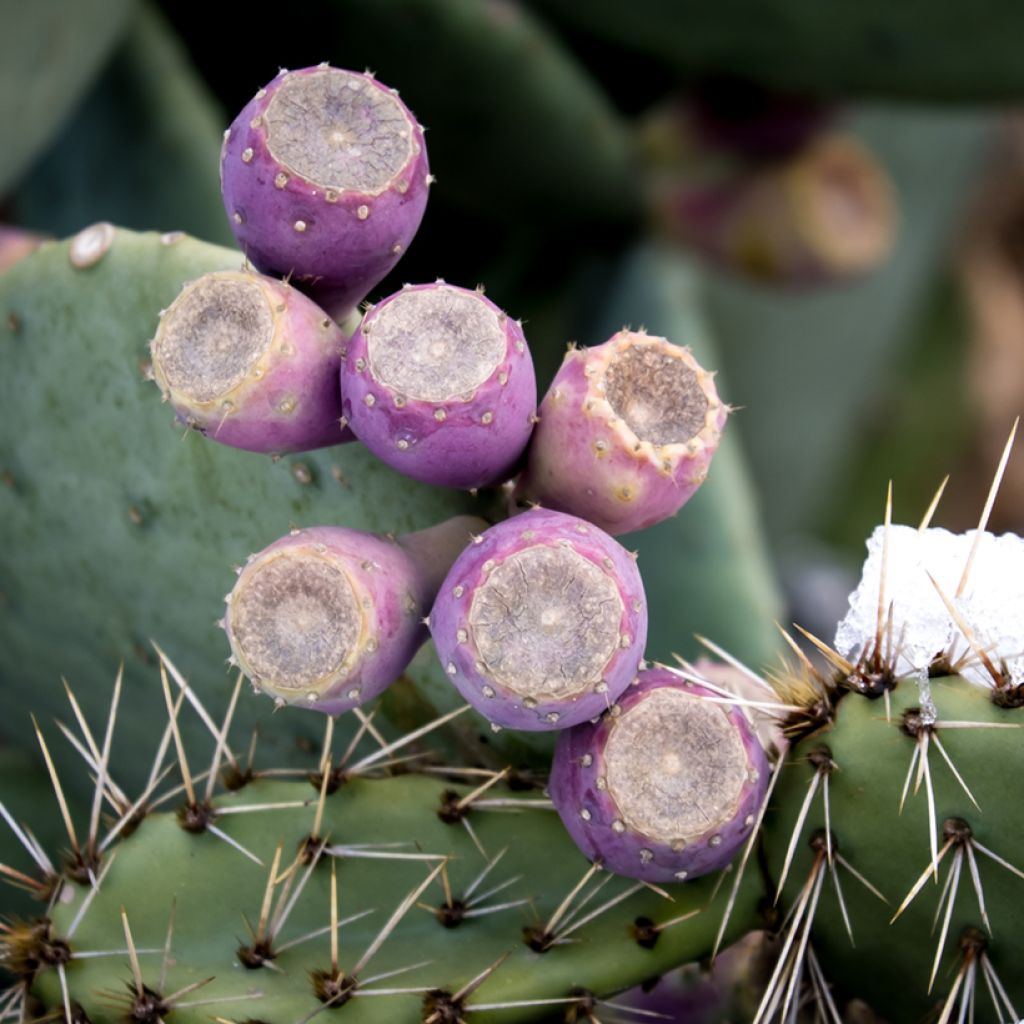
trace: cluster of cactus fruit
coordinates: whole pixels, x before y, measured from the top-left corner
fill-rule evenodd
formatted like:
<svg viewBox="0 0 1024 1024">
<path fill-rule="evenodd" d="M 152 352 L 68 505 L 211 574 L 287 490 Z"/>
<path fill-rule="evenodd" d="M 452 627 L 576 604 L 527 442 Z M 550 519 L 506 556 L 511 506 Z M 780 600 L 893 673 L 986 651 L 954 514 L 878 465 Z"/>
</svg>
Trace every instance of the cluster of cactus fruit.
<svg viewBox="0 0 1024 1024">
<path fill-rule="evenodd" d="M 0 954 L 15 983 L 0 1000 L 0 1019 L 259 1021 L 284 1024 L 344 1013 L 351 1021 L 626 1020 L 675 1011 L 615 994 L 761 927 L 778 934 L 755 1021 L 839 1020 L 841 999 L 861 995 L 891 1020 L 1017 1020 L 1024 992 L 1013 968 L 1023 874 L 1006 842 L 1024 823 L 1005 782 L 1024 766 L 1016 731 L 1024 696 L 1003 636 L 997 645 L 970 613 L 971 565 L 994 540 L 979 527 L 954 594 L 935 566 L 942 644 L 908 660 L 921 629 L 913 601 L 888 594 L 889 514 L 874 577 L 871 629 L 856 618 L 817 669 L 804 654 L 765 678 L 718 650 L 725 665 L 647 665 L 647 603 L 635 558 L 613 538 L 673 516 L 704 481 L 728 413 L 707 370 L 671 341 L 624 329 L 602 345 L 571 349 L 540 406 L 523 327 L 481 293 L 440 282 L 413 286 L 354 312 L 407 248 L 423 214 L 430 180 L 422 130 L 394 92 L 369 76 L 322 66 L 280 75 L 245 108 L 225 135 L 221 171 L 225 207 L 249 265 L 192 280 L 162 315 L 151 347 L 152 375 L 180 421 L 213 442 L 276 456 L 357 440 L 384 463 L 418 481 L 465 489 L 497 489 L 498 523 L 466 516 L 396 538 L 334 524 L 292 529 L 240 566 L 222 621 L 238 676 L 224 721 L 215 722 L 169 657 L 158 650 L 163 712 L 147 782 L 137 797 L 119 784 L 111 750 L 122 683 L 119 675 L 102 736 L 69 693 L 78 729 L 62 728 L 96 782 L 88 824 L 75 823 L 43 733 L 36 727 L 68 832 L 69 855 L 58 865 L 0 803 L 33 868 L 0 865 L 2 874 L 46 903 L 38 919 L 4 922 Z M 495 729 L 559 733 L 548 778 L 437 760 L 424 748 L 467 708 L 460 707 L 395 739 L 384 735 L 367 706 L 399 679 L 429 634 L 447 680 Z M 253 742 L 243 754 L 231 726 L 245 678 L 278 704 L 325 713 L 324 744 L 307 768 L 262 765 Z M 117 233 L 103 225 L 83 233 L 68 250 L 77 267 L 103 260 Z M 211 740 L 201 768 L 182 737 L 184 716 L 195 714 Z M 335 715 L 356 722 L 341 746 Z M 923 563 L 916 584 L 932 594 Z"/>
</svg>

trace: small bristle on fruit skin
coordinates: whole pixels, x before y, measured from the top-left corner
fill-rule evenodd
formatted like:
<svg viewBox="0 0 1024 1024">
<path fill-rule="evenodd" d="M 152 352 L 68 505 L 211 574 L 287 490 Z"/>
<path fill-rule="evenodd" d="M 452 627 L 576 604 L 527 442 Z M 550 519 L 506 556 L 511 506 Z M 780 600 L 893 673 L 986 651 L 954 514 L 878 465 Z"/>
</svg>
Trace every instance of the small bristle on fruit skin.
<svg viewBox="0 0 1024 1024">
<path fill-rule="evenodd" d="M 700 367 L 689 351 L 660 338 L 623 330 L 601 345 L 570 350 L 543 400 L 527 456 L 527 466 L 515 489 L 518 497 L 585 518 L 613 536 L 646 529 L 676 514 L 704 482 L 728 415 L 728 408 L 718 397 L 712 374 Z M 655 346 L 678 354 L 694 372 L 708 403 L 704 426 L 689 443 L 660 445 L 640 441 L 605 399 L 604 377 L 612 357 L 632 345 Z"/>
<path fill-rule="evenodd" d="M 405 475 L 429 484 L 470 489 L 504 481 L 513 475 L 533 431 L 537 401 L 536 384 L 532 358 L 521 326 L 482 294 L 439 282 L 408 287 L 378 303 L 365 317 L 351 339 L 341 373 L 344 413 L 360 441 L 381 460 Z M 440 290 L 467 296 L 493 314 L 505 335 L 505 353 L 488 377 L 470 393 L 435 402 L 400 395 L 376 379 L 367 341 L 375 322 L 395 299 L 410 301 L 415 295 L 426 295 Z"/>
<path fill-rule="evenodd" d="M 629 827 L 629 808 L 618 808 L 605 782 L 607 771 L 603 755 L 615 724 L 655 692 L 663 688 L 682 690 L 688 697 L 720 699 L 717 694 L 666 669 L 651 669 L 640 672 L 637 684 L 629 688 L 597 722 L 580 725 L 563 733 L 556 748 L 549 783 L 549 794 L 570 835 L 588 858 L 602 863 L 609 871 L 651 882 L 683 881 L 725 868 L 750 834 L 769 781 L 767 756 L 739 707 L 717 705 L 739 735 L 747 758 L 746 774 L 734 812 L 727 821 L 714 822 L 703 835 L 672 843 L 658 841 Z M 637 759 L 650 759 L 649 750 L 636 750 Z"/>
<path fill-rule="evenodd" d="M 268 546 L 246 564 L 227 599 L 224 627 L 237 663 L 250 679 L 269 695 L 290 704 L 333 715 L 344 713 L 377 697 L 400 676 L 428 636 L 421 616 L 429 607 L 448 567 L 482 522 L 474 517 L 460 516 L 430 528 L 395 539 L 340 527 L 325 526 L 293 531 Z M 357 641 L 347 653 L 343 665 L 329 677 L 308 680 L 306 686 L 285 686 L 254 671 L 232 625 L 235 605 L 268 561 L 289 550 L 316 556 L 340 572 L 355 599 L 361 618 Z"/>
<path fill-rule="evenodd" d="M 239 288 L 258 286 L 272 314 L 273 336 L 267 349 L 237 386 L 207 401 L 197 401 L 182 393 L 168 376 L 160 359 L 161 340 L 175 316 L 175 303 L 164 313 L 151 348 L 153 376 L 179 421 L 201 431 L 208 438 L 227 446 L 260 453 L 279 454 L 307 451 L 353 441 L 356 436 L 341 424 L 341 398 L 337 384 L 337 375 L 346 341 L 345 333 L 309 298 L 282 282 L 253 272 L 214 272 L 186 285 L 176 303 L 213 278 L 223 287 L 237 284 Z"/>
<path fill-rule="evenodd" d="M 347 315 L 396 264 L 416 234 L 424 213 L 431 180 L 422 128 L 395 95 L 394 101 L 404 111 L 412 140 L 412 155 L 386 188 L 377 194 L 332 190 L 329 183 L 313 183 L 277 161 L 268 148 L 265 112 L 285 81 L 300 75 L 343 74 L 362 89 L 393 93 L 371 76 L 315 66 L 276 77 L 243 108 L 229 128 L 222 150 L 221 167 L 222 195 L 229 222 L 246 257 L 263 272 L 290 276 L 293 283 L 309 293 L 338 320 Z"/>
<path fill-rule="evenodd" d="M 639 572 L 631 555 L 603 531 L 573 516 L 547 509 L 533 509 L 489 529 L 455 561 L 442 586 L 431 613 L 431 635 L 448 678 L 467 701 L 495 725 L 526 731 L 562 730 L 603 713 L 636 677 L 646 641 L 648 622 L 647 602 Z M 470 622 L 474 598 L 488 576 L 510 556 L 536 545 L 569 547 L 607 575 L 617 586 L 623 609 L 619 629 L 619 641 L 601 673 L 585 691 L 574 698 L 527 701 L 501 684 L 480 655 Z M 550 666 L 553 678 L 558 675 L 558 665 Z"/>
</svg>

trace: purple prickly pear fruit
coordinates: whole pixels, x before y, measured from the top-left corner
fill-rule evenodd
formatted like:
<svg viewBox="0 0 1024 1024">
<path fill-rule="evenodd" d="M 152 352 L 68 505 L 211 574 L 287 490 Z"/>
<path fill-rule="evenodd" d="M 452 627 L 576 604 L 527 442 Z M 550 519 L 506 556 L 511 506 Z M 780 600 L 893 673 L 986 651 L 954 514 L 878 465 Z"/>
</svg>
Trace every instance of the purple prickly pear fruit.
<svg viewBox="0 0 1024 1024">
<path fill-rule="evenodd" d="M 647 638 L 647 608 L 642 582 L 633 557 L 600 529 L 573 516 L 535 508 L 489 529 L 459 556 L 444 582 L 430 616 L 431 635 L 447 675 L 466 700 L 497 726 L 529 731 L 562 729 L 595 717 L 610 706 L 635 678 Z"/>
<path fill-rule="evenodd" d="M 638 679 L 596 723 L 586 723 L 563 733 L 556 748 L 549 784 L 550 796 L 566 827 L 583 853 L 612 872 L 653 882 L 684 880 L 719 870 L 728 863 L 751 832 L 768 783 L 767 755 L 738 706 L 722 702 L 721 696 L 671 670 L 660 668 L 641 672 Z"/>
<path fill-rule="evenodd" d="M 520 325 L 476 290 L 472 291 L 439 282 L 403 288 L 368 311 L 351 339 L 342 372 L 343 411 L 356 435 L 382 461 L 412 478 L 438 485 L 473 488 L 507 479 L 512 474 L 530 438 L 536 411 L 536 384 L 531 356 Z"/>
<path fill-rule="evenodd" d="M 400 676 L 428 635 L 423 619 L 450 564 L 484 522 L 474 517 L 460 516 L 434 527 L 395 539 L 329 525 L 293 531 L 250 558 L 226 599 L 224 626 L 232 649 L 232 659 L 255 685 L 280 703 L 306 707 L 332 714 L 342 713 L 375 698 Z"/>
<path fill-rule="evenodd" d="M 659 229 L 727 268 L 767 282 L 795 286 L 814 285 L 853 277 L 873 270 L 886 259 L 893 246 L 897 220 L 896 204 L 890 178 L 874 156 L 854 138 L 832 133 L 817 138 L 782 162 L 748 166 L 711 182 L 698 176 L 662 180 L 651 187 L 651 208 Z"/>
<path fill-rule="evenodd" d="M 431 181 L 422 129 L 395 91 L 376 81 L 372 75 L 321 66 L 290 72 L 284 71 L 250 101 L 226 132 L 221 161 L 222 194 L 231 226 L 246 256 L 263 272 L 289 276 L 338 319 L 345 315 L 393 268 L 410 243 L 422 220 Z"/>
<path fill-rule="evenodd" d="M 729 410 L 718 398 L 712 374 L 702 369 L 688 349 L 640 332 L 623 330 L 600 346 L 570 350 L 540 406 L 540 418 L 528 452 L 527 467 L 517 487 L 517 496 L 588 519 L 612 535 L 643 529 L 674 515 L 704 481 Z"/>
<path fill-rule="evenodd" d="M 341 421 L 341 397 L 338 390 L 338 373 L 347 336 L 317 305 L 289 285 L 249 272 L 225 271 L 207 274 L 186 285 L 170 307 L 163 312 L 151 349 L 153 375 L 166 401 L 170 401 L 179 419 L 214 440 L 236 448 L 274 454 L 309 450 L 355 439 Z"/>
<path fill-rule="evenodd" d="M 778 952 L 766 932 L 758 931 L 749 934 L 732 946 L 721 951 L 710 965 L 687 964 L 664 975 L 653 984 L 629 990 L 617 998 L 618 1002 L 636 1013 L 656 1016 L 669 1024 L 725 1024 L 729 1022 L 753 1020 Z"/>
</svg>

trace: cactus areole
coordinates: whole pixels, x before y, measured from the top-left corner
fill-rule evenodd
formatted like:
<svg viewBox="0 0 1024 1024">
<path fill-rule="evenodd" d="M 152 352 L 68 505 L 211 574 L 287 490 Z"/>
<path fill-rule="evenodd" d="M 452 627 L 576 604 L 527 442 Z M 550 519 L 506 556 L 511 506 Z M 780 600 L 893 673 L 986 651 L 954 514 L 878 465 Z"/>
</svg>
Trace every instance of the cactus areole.
<svg viewBox="0 0 1024 1024">
<path fill-rule="evenodd" d="M 562 729 L 601 714 L 635 678 L 647 635 L 647 609 L 640 576 L 630 555 L 616 542 L 592 525 L 562 513 L 536 509 L 491 528 L 459 557 L 446 578 L 430 617 L 432 637 L 450 679 L 464 697 L 495 725 L 530 731 Z"/>
<path fill-rule="evenodd" d="M 440 485 L 473 488 L 509 478 L 529 440 L 536 412 L 536 385 L 531 357 L 520 325 L 477 291 L 439 283 L 404 288 L 369 310 L 349 344 L 341 380 L 345 414 L 358 438 L 385 463 L 417 480 Z"/>
<path fill-rule="evenodd" d="M 293 275 L 293 280 L 338 318 L 349 312 L 398 261 L 416 233 L 424 212 L 430 181 L 422 130 L 396 93 L 371 76 L 323 66 L 282 73 L 250 101 L 225 134 L 221 164 L 222 194 L 231 226 L 246 256 L 263 272 Z"/>
<path fill-rule="evenodd" d="M 699 366 L 689 350 L 661 338 L 624 330 L 601 346 L 570 350 L 544 399 L 529 452 L 527 469 L 518 487 L 519 495 L 590 520 L 612 535 L 644 529 L 676 513 L 704 481 L 729 410 L 718 398 L 712 375 Z"/>
<path fill-rule="evenodd" d="M 549 787 L 554 803 L 572 837 L 588 857 L 617 873 L 654 882 L 684 880 L 724 868 L 750 833 L 767 786 L 767 758 L 738 706 L 718 703 L 713 692 L 668 669 L 642 671 L 637 680 L 599 720 L 565 731 L 556 750 Z"/>
</svg>

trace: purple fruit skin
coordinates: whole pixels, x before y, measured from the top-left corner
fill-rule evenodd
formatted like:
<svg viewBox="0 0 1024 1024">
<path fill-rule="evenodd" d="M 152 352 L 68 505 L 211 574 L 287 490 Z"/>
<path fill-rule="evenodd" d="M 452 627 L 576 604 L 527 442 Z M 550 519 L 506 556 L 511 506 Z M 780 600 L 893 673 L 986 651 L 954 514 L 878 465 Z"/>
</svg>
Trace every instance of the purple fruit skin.
<svg viewBox="0 0 1024 1024">
<path fill-rule="evenodd" d="M 233 411 L 226 415 L 221 409 L 221 398 L 201 404 L 180 399 L 171 392 L 168 396 L 178 419 L 201 430 L 208 438 L 232 447 L 259 453 L 282 454 L 306 451 L 356 440 L 353 432 L 341 425 L 341 398 L 336 380 L 346 344 L 345 334 L 318 306 L 301 293 L 280 281 L 249 273 L 244 277 L 258 283 L 275 309 L 275 331 L 273 359 L 264 365 L 261 378 L 250 377 L 232 392 Z M 286 342 L 292 351 L 285 357 L 278 348 Z M 282 404 L 291 401 L 295 403 L 291 411 L 282 411 Z"/>
<path fill-rule="evenodd" d="M 653 989 L 645 992 L 642 988 L 630 989 L 617 998 L 617 1002 L 631 1009 L 656 1015 L 665 1024 L 720 1024 L 727 1009 L 726 999 L 718 990 L 710 977 L 691 969 L 687 965 L 659 979 Z"/>
<path fill-rule="evenodd" d="M 743 786 L 736 815 L 726 825 L 711 830 L 679 851 L 668 844 L 654 840 L 628 828 L 619 834 L 611 828 L 612 822 L 623 819 L 608 790 L 599 788 L 596 781 L 605 775 L 603 752 L 615 719 L 607 712 L 598 722 L 584 724 L 564 732 L 556 747 L 549 783 L 549 794 L 565 826 L 582 852 L 593 861 L 598 861 L 611 872 L 652 882 L 672 882 L 697 877 L 725 867 L 749 835 L 768 786 L 768 762 L 762 747 L 738 708 L 719 705 L 741 734 L 747 753 L 750 776 Z M 663 687 L 682 688 L 692 696 L 713 697 L 719 696 L 665 668 L 641 671 L 638 681 L 617 702 L 623 716 L 653 690 Z M 647 850 L 653 855 L 645 864 L 640 851 Z M 709 843 L 714 835 L 722 838 L 717 846 Z M 582 763 L 586 754 L 593 760 L 587 767 Z M 586 809 L 589 821 L 581 815 Z"/>
<path fill-rule="evenodd" d="M 729 411 L 715 396 L 714 426 L 707 440 L 696 453 L 671 461 L 668 469 L 661 457 L 651 457 L 649 444 L 639 451 L 621 435 L 629 429 L 608 424 L 612 409 L 603 399 L 596 402 L 588 372 L 596 365 L 603 366 L 617 341 L 628 332 L 622 332 L 600 346 L 570 350 L 543 400 L 527 457 L 527 466 L 516 492 L 545 506 L 585 518 L 615 536 L 648 528 L 677 513 L 704 481 Z"/>
<path fill-rule="evenodd" d="M 435 485 L 471 489 L 510 479 L 529 441 L 535 420 L 537 397 L 535 376 L 531 355 L 520 324 L 479 293 L 440 283 L 410 286 L 378 303 L 366 316 L 352 337 L 341 373 L 344 414 L 361 443 L 388 465 L 413 479 Z M 505 358 L 468 401 L 453 400 L 437 402 L 408 398 L 401 407 L 395 404 L 395 392 L 377 381 L 372 374 L 364 331 L 387 305 L 401 295 L 444 288 L 475 297 L 503 319 L 507 342 Z M 438 409 L 444 411 L 443 421 L 437 418 Z M 489 412 L 490 422 L 482 421 Z"/>
<path fill-rule="evenodd" d="M 577 518 L 550 510 L 533 509 L 491 528 L 458 557 L 444 581 L 430 616 L 430 630 L 438 655 L 451 682 L 471 705 L 495 725 L 526 731 L 563 730 L 601 714 L 636 678 L 646 641 L 648 621 L 646 600 L 640 575 L 632 556 L 603 531 Z M 630 637 L 629 646 L 617 648 L 601 676 L 609 688 L 601 694 L 590 690 L 575 699 L 540 702 L 534 708 L 523 707 L 522 698 L 476 670 L 477 650 L 468 621 L 474 593 L 487 574 L 483 566 L 490 561 L 498 563 L 517 551 L 541 543 L 551 545 L 568 540 L 576 551 L 614 576 L 622 596 L 624 612 L 619 633 Z M 468 641 L 459 643 L 458 630 L 466 629 Z M 486 685 L 494 691 L 494 697 L 487 697 L 482 690 Z M 533 531 L 534 537 L 523 539 L 523 531 Z M 550 713 L 559 716 L 556 722 L 548 721 Z M 611 559 L 611 570 L 605 564 L 605 559 Z"/>
<path fill-rule="evenodd" d="M 0 272 L 10 268 L 37 249 L 42 243 L 48 240 L 46 236 L 18 228 L 0 224 Z"/>
<path fill-rule="evenodd" d="M 453 558 L 482 522 L 474 517 L 460 516 L 428 529 L 393 539 L 361 531 L 332 526 L 314 527 L 293 531 L 254 556 L 239 575 L 235 590 L 268 554 L 291 548 L 315 549 L 320 544 L 345 563 L 345 570 L 359 597 L 369 598 L 370 636 L 375 642 L 375 647 L 364 646 L 351 672 L 320 692 L 315 700 L 299 697 L 294 705 L 335 715 L 371 701 L 398 679 L 428 636 L 422 617 L 435 596 L 442 579 Z M 231 641 L 231 594 L 224 619 L 225 631 Z M 357 697 L 348 696 L 355 687 L 360 691 Z M 233 641 L 233 654 L 242 663 Z"/>
<path fill-rule="evenodd" d="M 733 945 L 719 952 L 709 967 L 692 963 L 666 973 L 651 987 L 638 987 L 622 993 L 616 1001 L 635 1010 L 661 1015 L 666 1024 L 725 1024 L 754 1019 L 772 964 L 768 935 L 761 931 L 750 933 Z"/>
<path fill-rule="evenodd" d="M 329 201 L 322 186 L 309 181 L 277 161 L 268 150 L 264 114 L 278 88 L 289 76 L 325 73 L 333 69 L 314 67 L 280 74 L 246 105 L 227 131 L 221 154 L 222 196 L 231 227 L 246 257 L 262 272 L 288 276 L 338 319 L 353 309 L 397 263 L 415 235 L 425 211 L 430 179 L 422 128 L 403 105 L 413 127 L 414 154 L 388 187 L 377 195 L 346 191 Z M 365 87 L 394 92 L 368 75 L 360 75 Z M 289 176 L 283 188 L 276 187 L 275 180 L 282 171 Z M 297 221 L 306 225 L 303 231 L 295 230 Z M 251 149 L 251 160 L 242 158 Z"/>
</svg>

